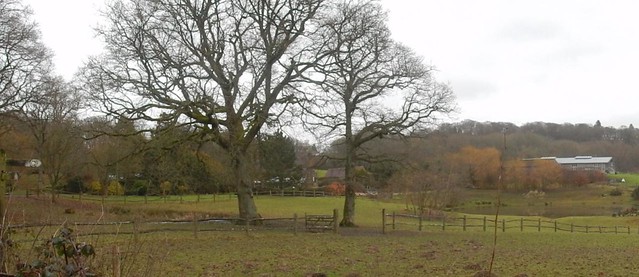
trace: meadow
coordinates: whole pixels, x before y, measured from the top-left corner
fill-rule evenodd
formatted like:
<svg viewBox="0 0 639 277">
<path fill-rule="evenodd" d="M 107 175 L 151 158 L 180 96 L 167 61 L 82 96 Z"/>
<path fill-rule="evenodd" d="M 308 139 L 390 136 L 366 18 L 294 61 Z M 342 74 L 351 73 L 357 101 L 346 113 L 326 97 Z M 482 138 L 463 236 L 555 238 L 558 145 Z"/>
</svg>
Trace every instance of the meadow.
<svg viewBox="0 0 639 277">
<path fill-rule="evenodd" d="M 295 232 L 289 228 L 261 229 L 253 226 L 247 231 L 241 226 L 225 224 L 226 228 L 217 228 L 211 223 L 170 225 L 156 232 L 132 232 L 126 224 L 101 225 L 97 223 L 136 221 L 136 230 L 158 229 L 156 221 L 216 217 L 234 217 L 238 205 L 232 196 L 172 196 L 168 199 L 118 196 L 104 199 L 98 197 L 61 195 L 54 204 L 46 197 L 14 195 L 10 198 L 9 217 L 12 224 L 49 224 L 41 227 L 16 228 L 11 235 L 16 243 L 11 250 L 13 262 L 28 262 L 38 256 L 37 246 L 41 240 L 52 236 L 63 225 L 73 228 L 78 240 L 96 246 L 96 255 L 86 262 L 96 271 L 105 276 L 114 276 L 114 267 L 125 276 L 308 276 L 319 273 L 329 276 L 470 276 L 489 268 L 493 247 L 494 234 L 492 229 L 484 231 L 476 227 L 465 232 L 458 228 L 428 228 L 418 231 L 412 225 L 381 233 L 381 209 L 409 214 L 411 205 L 400 197 L 385 199 L 358 198 L 356 222 L 360 228 L 342 228 L 337 235 L 331 232 L 315 233 L 304 232 L 303 228 Z M 547 192 L 543 199 L 528 199 L 515 192 L 500 194 L 503 202 L 502 217 L 553 220 L 567 223 L 612 226 L 631 226 L 632 233 L 610 234 L 557 232 L 533 229 L 498 231 L 493 272 L 500 276 L 613 276 L 628 276 L 639 271 L 639 247 L 639 220 L 635 217 L 612 217 L 609 212 L 619 208 L 632 207 L 637 203 L 629 197 L 632 187 L 625 187 L 622 196 L 610 196 L 611 186 L 590 186 L 585 188 Z M 342 209 L 342 197 L 292 197 L 260 196 L 255 200 L 260 213 L 264 218 L 291 217 L 296 214 L 301 218 L 305 214 L 330 214 L 333 209 Z M 497 200 L 495 191 L 464 191 L 463 200 L 458 207 L 448 212 L 448 216 L 495 216 L 490 213 L 477 213 Z M 567 207 L 586 210 L 582 216 L 559 216 L 525 215 L 536 208 L 557 215 Z M 108 233 L 95 232 L 108 229 Z"/>
</svg>

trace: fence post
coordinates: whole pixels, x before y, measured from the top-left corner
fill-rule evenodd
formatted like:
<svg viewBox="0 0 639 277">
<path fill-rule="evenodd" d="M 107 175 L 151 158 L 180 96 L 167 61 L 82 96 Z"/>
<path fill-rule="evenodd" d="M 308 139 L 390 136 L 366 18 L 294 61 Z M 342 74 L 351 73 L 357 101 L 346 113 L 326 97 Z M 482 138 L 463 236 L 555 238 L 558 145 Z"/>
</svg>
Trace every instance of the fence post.
<svg viewBox="0 0 639 277">
<path fill-rule="evenodd" d="M 520 220 L 520 231 L 524 232 L 523 231 L 524 225 L 524 220 L 522 217 Z"/>
<path fill-rule="evenodd" d="M 505 224 L 505 219 L 502 219 L 502 232 L 505 232 L 506 229 Z"/>
<path fill-rule="evenodd" d="M 442 228 L 443 232 L 445 230 L 446 222 L 446 218 L 444 215 L 442 218 Z"/>
<path fill-rule="evenodd" d="M 139 228 L 138 224 L 139 218 L 135 217 L 133 221 L 133 231 L 134 241 L 136 244 L 139 243 Z"/>
<path fill-rule="evenodd" d="M 297 226 L 298 218 L 297 213 L 294 213 L 293 218 L 294 224 L 293 229 L 294 235 L 297 235 Z"/>
<path fill-rule="evenodd" d="M 462 223 L 463 227 L 463 231 L 466 231 L 466 215 L 464 215 L 462 219 L 463 221 Z"/>
<path fill-rule="evenodd" d="M 554 231 L 557 232 L 557 222 L 555 219 L 554 224 Z"/>
<path fill-rule="evenodd" d="M 385 234 L 386 222 L 386 216 L 385 209 L 382 209 L 382 234 Z"/>
<path fill-rule="evenodd" d="M 602 228 L 603 227 L 599 226 L 599 232 L 602 233 Z"/>
<path fill-rule="evenodd" d="M 539 218 L 538 221 L 538 232 L 542 231 L 541 230 L 541 218 Z"/>
<path fill-rule="evenodd" d="M 339 217 L 337 208 L 336 210 L 335 208 L 333 211 L 333 219 L 334 217 L 333 226 L 333 230 L 336 235 L 338 232 L 338 225 L 339 227 L 338 221 Z"/>
<path fill-rule="evenodd" d="M 116 277 L 120 277 L 121 275 L 121 270 L 120 255 L 120 251 L 118 246 L 116 245 L 114 245 L 112 249 L 113 255 L 112 260 L 113 272 L 113 276 Z"/>
<path fill-rule="evenodd" d="M 392 214 L 392 228 L 394 231 L 396 227 L 395 224 L 395 219 L 396 221 L 395 215 L 396 215 L 394 211 Z"/>
<path fill-rule="evenodd" d="M 483 218 L 483 231 L 486 232 L 487 226 L 487 219 L 485 215 Z"/>
<path fill-rule="evenodd" d="M 625 226 L 627 227 L 627 233 L 630 234 L 630 227 L 629 226 Z"/>
<path fill-rule="evenodd" d="M 586 233 L 589 233 L 589 225 L 584 226 L 586 227 Z"/>
<path fill-rule="evenodd" d="M 419 218 L 419 231 L 422 231 L 423 219 L 423 217 L 420 213 Z"/>
<path fill-rule="evenodd" d="M 570 232 L 572 233 L 574 230 L 574 225 L 575 224 L 571 223 Z"/>
<path fill-rule="evenodd" d="M 196 213 L 194 211 L 193 216 L 193 224 L 194 232 L 194 236 L 197 240 L 198 236 L 198 218 Z"/>
</svg>

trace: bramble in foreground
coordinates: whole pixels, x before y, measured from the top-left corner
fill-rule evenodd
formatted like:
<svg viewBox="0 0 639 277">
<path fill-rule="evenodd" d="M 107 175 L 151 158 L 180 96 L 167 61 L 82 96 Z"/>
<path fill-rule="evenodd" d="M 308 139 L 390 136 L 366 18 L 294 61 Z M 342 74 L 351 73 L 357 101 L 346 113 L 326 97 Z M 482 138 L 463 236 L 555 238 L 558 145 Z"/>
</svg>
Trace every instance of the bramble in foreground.
<svg viewBox="0 0 639 277">
<path fill-rule="evenodd" d="M 88 260 L 95 255 L 95 250 L 92 245 L 81 242 L 76 242 L 72 229 L 64 227 L 58 231 L 54 237 L 46 241 L 41 246 L 35 247 L 40 256 L 29 263 L 19 263 L 17 266 L 18 276 L 97 276 L 97 274 L 92 273 L 88 266 Z"/>
</svg>

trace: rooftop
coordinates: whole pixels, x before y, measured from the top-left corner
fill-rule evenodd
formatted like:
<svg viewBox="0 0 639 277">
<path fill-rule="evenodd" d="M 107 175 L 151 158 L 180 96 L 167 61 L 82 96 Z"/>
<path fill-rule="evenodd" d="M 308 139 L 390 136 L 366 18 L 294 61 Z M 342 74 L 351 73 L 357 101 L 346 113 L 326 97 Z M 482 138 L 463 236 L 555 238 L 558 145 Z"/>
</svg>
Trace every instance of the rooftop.
<svg viewBox="0 0 639 277">
<path fill-rule="evenodd" d="M 577 157 L 565 158 L 555 158 L 556 162 L 560 164 L 604 164 L 609 163 L 612 161 L 612 157 L 604 157 L 582 156 L 575 156 Z"/>
</svg>

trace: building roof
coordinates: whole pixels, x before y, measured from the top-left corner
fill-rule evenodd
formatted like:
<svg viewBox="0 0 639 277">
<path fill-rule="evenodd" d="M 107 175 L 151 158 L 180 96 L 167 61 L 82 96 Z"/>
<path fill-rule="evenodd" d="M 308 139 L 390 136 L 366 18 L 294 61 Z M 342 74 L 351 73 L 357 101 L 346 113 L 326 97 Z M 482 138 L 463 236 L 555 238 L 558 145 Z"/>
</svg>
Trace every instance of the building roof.
<svg viewBox="0 0 639 277">
<path fill-rule="evenodd" d="M 581 156 L 575 156 L 577 157 L 567 158 L 555 158 L 556 162 L 559 164 L 606 164 L 611 162 L 612 161 L 612 157 L 603 157 Z"/>
</svg>

